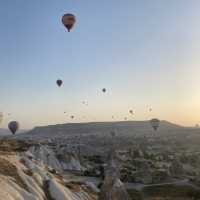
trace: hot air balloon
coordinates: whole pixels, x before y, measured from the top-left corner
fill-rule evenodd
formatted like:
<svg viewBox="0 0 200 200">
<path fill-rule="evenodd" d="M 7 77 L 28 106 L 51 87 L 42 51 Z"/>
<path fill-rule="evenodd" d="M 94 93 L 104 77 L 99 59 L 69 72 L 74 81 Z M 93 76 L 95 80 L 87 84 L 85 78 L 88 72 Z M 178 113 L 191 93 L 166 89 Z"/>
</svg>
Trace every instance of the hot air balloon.
<svg viewBox="0 0 200 200">
<path fill-rule="evenodd" d="M 9 130 L 11 131 L 13 135 L 18 131 L 19 127 L 19 123 L 16 121 L 11 121 L 8 125 Z"/>
<path fill-rule="evenodd" d="M 65 14 L 64 16 L 63 14 L 62 21 L 63 24 L 67 29 L 69 33 L 72 28 L 73 28 L 76 21 L 76 17 L 72 14 Z"/>
<path fill-rule="evenodd" d="M 88 102 L 86 101 L 82 101 L 82 105 L 83 104 L 86 106 L 88 106 Z"/>
<path fill-rule="evenodd" d="M 105 93 L 106 92 L 106 88 L 103 88 L 102 91 L 103 92 Z"/>
<path fill-rule="evenodd" d="M 151 119 L 150 122 L 151 125 L 155 131 L 159 128 L 160 122 L 160 120 L 155 118 L 153 119 Z"/>
<path fill-rule="evenodd" d="M 72 119 L 74 119 L 74 116 L 72 115 L 69 117 Z"/>
<path fill-rule="evenodd" d="M 0 112 L 0 124 L 3 120 L 3 114 L 4 113 Z"/>
<path fill-rule="evenodd" d="M 61 81 L 59 78 L 56 82 L 59 87 L 61 87 L 63 83 L 62 79 Z"/>
<path fill-rule="evenodd" d="M 129 110 L 129 113 L 133 115 L 133 113 L 134 115 L 133 110 Z"/>
</svg>

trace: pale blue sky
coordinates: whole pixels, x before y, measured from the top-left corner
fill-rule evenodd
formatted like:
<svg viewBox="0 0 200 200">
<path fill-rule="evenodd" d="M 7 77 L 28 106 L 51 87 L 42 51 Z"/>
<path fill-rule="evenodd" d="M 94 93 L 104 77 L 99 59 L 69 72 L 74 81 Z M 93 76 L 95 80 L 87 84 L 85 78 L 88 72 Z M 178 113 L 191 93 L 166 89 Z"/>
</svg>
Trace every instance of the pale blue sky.
<svg viewBox="0 0 200 200">
<path fill-rule="evenodd" d="M 200 50 L 200 0 L 104 0 L 99 1 L 91 0 L 36 0 L 32 1 L 22 0 L 1 0 L 0 5 L 0 93 L 1 97 L 0 110 L 6 113 L 13 113 L 5 118 L 2 127 L 6 126 L 9 120 L 18 120 L 23 128 L 30 128 L 37 125 L 41 125 L 70 122 L 69 115 L 75 115 L 75 121 L 104 121 L 111 120 L 112 115 L 116 116 L 116 120 L 120 120 L 126 117 L 138 120 L 147 119 L 154 117 L 173 121 L 181 124 L 192 125 L 200 121 L 200 62 L 199 58 Z M 77 23 L 72 33 L 67 33 L 61 22 L 62 15 L 69 12 L 76 15 Z M 55 84 L 57 78 L 63 79 L 64 83 L 63 88 L 58 88 Z M 133 118 L 127 113 L 130 108 L 136 111 L 135 117 Z M 88 108 L 80 103 L 86 99 L 89 104 Z M 100 92 L 104 86 L 108 90 L 105 95 Z M 153 107 L 153 112 L 148 114 L 148 107 Z M 65 110 L 67 114 L 63 114 Z"/>
</svg>

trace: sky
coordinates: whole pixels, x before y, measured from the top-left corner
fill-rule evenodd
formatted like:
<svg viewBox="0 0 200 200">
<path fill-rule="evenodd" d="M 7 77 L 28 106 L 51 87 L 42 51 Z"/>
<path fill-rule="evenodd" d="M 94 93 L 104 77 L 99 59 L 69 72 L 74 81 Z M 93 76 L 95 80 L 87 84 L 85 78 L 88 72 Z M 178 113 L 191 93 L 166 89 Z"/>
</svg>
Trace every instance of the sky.
<svg viewBox="0 0 200 200">
<path fill-rule="evenodd" d="M 18 120 L 22 129 L 29 129 L 35 126 L 73 122 L 102 121 L 111 121 L 113 115 L 115 120 L 123 120 L 125 116 L 130 120 L 147 120 L 154 117 L 187 126 L 192 126 L 200 122 L 200 61 L 199 57 L 200 49 L 200 0 L 169 0 L 165 1 L 155 0 L 108 0 L 95 1 L 91 0 L 36 0 L 32 1 L 22 0 L 0 1 L 0 111 L 4 113 L 4 120 L 0 127 L 7 127 L 7 123 L 12 120 Z M 72 13 L 76 16 L 77 22 L 73 30 L 69 34 L 61 23 L 62 14 Z M 56 84 L 57 79 L 63 79 L 63 86 L 59 89 Z M 88 106 L 83 105 L 81 101 L 88 101 Z M 106 94 L 101 92 L 102 88 L 107 88 Z M 131 108 L 134 112 L 133 116 L 128 113 Z M 71 115 L 75 116 L 74 120 L 69 119 Z M 148 112 L 151 107 L 153 112 Z"/>
</svg>

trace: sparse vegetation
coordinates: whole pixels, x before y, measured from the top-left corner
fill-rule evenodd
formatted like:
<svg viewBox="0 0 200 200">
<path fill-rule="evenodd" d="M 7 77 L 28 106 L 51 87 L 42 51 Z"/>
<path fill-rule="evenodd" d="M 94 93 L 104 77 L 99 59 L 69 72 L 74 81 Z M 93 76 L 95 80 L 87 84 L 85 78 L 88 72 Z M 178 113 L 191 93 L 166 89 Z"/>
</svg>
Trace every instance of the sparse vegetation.
<svg viewBox="0 0 200 200">
<path fill-rule="evenodd" d="M 168 185 L 164 185 L 166 186 L 146 187 L 143 189 L 143 193 L 145 197 L 145 199 L 164 199 L 168 200 L 174 199 L 172 200 L 179 198 L 183 200 L 186 199 L 195 200 L 199 200 L 200 198 L 200 190 L 195 189 L 191 186 L 184 186 Z"/>
<path fill-rule="evenodd" d="M 141 192 L 137 190 L 131 189 L 127 190 L 127 191 L 129 194 L 131 200 L 144 200 Z"/>
</svg>

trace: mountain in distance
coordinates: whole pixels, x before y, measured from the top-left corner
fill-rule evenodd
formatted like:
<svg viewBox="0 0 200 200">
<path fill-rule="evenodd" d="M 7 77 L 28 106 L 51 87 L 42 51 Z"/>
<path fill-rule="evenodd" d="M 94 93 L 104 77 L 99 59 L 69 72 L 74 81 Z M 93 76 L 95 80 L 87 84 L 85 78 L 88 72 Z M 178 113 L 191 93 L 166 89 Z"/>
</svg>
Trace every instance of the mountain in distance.
<svg viewBox="0 0 200 200">
<path fill-rule="evenodd" d="M 4 128 L 0 128 L 0 137 L 7 136 L 8 136 L 12 135 L 9 129 Z M 27 130 L 20 129 L 22 130 L 19 130 L 18 134 L 21 134 L 27 132 Z"/>
<path fill-rule="evenodd" d="M 104 135 L 109 134 L 112 130 L 116 131 L 117 134 L 130 135 L 139 134 L 141 135 L 146 134 L 153 131 L 149 121 L 121 121 L 117 122 L 99 122 L 77 123 L 72 123 L 62 124 L 52 125 L 46 126 L 36 127 L 30 131 L 20 135 L 19 137 L 22 137 L 35 139 L 39 139 L 59 137 L 66 137 L 72 135 Z M 163 119 L 160 123 L 160 127 L 158 131 L 161 132 L 167 132 L 171 130 L 183 130 L 188 129 L 188 128 L 178 125 L 172 123 L 164 120 Z"/>
<path fill-rule="evenodd" d="M 8 129 L 0 128 L 0 137 L 3 136 L 9 135 L 10 133 L 10 131 Z"/>
</svg>

